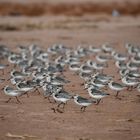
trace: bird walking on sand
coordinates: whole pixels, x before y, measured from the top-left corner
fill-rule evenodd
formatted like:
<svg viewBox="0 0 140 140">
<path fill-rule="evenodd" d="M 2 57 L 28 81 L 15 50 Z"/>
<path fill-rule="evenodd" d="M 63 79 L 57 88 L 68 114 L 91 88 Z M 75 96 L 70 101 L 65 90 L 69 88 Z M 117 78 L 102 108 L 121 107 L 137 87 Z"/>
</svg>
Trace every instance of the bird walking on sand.
<svg viewBox="0 0 140 140">
<path fill-rule="evenodd" d="M 105 97 L 111 95 L 102 91 L 96 87 L 95 88 L 92 84 L 92 86 L 88 88 L 88 92 L 90 96 L 91 97 L 95 99 L 96 99 L 96 105 L 98 105 L 100 103 L 101 99 Z"/>
<path fill-rule="evenodd" d="M 115 96 L 118 97 L 119 92 L 125 88 L 125 86 L 120 84 L 113 81 L 110 81 L 108 84 L 109 88 L 118 92 L 116 94 Z"/>
<path fill-rule="evenodd" d="M 68 101 L 74 97 L 69 93 L 65 91 L 62 89 L 58 89 L 56 93 L 55 91 L 52 95 L 55 101 L 56 101 L 60 102 L 57 107 L 59 108 L 62 104 L 63 106 L 63 110 L 67 102 Z"/>
<path fill-rule="evenodd" d="M 96 101 L 84 98 L 78 95 L 77 95 L 75 96 L 74 97 L 74 102 L 79 105 L 81 106 L 81 112 L 85 112 L 86 107 L 94 103 L 96 103 Z"/>
<path fill-rule="evenodd" d="M 17 103 L 21 103 L 21 101 L 17 98 L 22 95 L 22 92 L 18 90 L 14 89 L 8 85 L 3 88 L 5 95 L 6 95 L 10 96 L 8 100 L 5 102 L 7 103 L 13 98 L 11 97 L 15 97 L 17 101 Z"/>
</svg>

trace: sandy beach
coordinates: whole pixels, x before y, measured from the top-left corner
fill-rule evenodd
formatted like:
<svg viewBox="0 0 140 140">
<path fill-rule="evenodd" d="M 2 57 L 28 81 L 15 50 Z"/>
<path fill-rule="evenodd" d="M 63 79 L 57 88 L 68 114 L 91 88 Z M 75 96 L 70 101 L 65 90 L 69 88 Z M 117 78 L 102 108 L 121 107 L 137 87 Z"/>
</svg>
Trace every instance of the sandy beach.
<svg viewBox="0 0 140 140">
<path fill-rule="evenodd" d="M 108 89 L 107 92 L 111 94 L 101 102 L 98 106 L 94 105 L 89 106 L 84 113 L 80 113 L 80 107 L 75 104 L 72 100 L 67 103 L 64 113 L 55 113 L 50 109 L 57 106 L 57 104 L 50 103 L 37 93 L 38 92 L 30 93 L 29 99 L 25 96 L 19 97 L 23 104 L 17 104 L 14 99 L 8 103 L 4 103 L 8 98 L 1 89 L 0 102 L 0 140 L 23 140 L 21 139 L 30 140 L 125 140 L 123 139 L 132 140 L 140 140 L 140 95 L 137 90 L 130 91 L 124 90 L 120 93 L 121 100 L 114 98 L 115 92 Z M 27 14 L 26 9 L 24 13 L 22 8 L 22 2 L 14 0 L 13 2 L 6 0 L 6 4 L 10 3 L 19 6 L 20 12 L 13 13 L 12 6 L 9 6 L 11 10 L 5 10 L 9 7 L 0 9 L 0 44 L 5 44 L 10 49 L 17 49 L 16 46 L 21 44 L 25 45 L 36 44 L 47 50 L 47 48 L 56 43 L 61 43 L 70 48 L 76 48 L 80 44 L 87 46 L 91 45 L 99 47 L 103 44 L 108 42 L 110 44 L 119 52 L 125 52 L 124 44 L 128 42 L 140 45 L 140 11 L 131 9 L 133 6 L 140 5 L 138 0 L 133 2 L 133 5 L 128 5 L 130 6 L 129 10 L 122 11 L 119 16 L 112 16 L 111 10 L 109 9 L 105 12 L 102 11 L 103 4 L 107 4 L 107 8 L 116 2 L 116 0 L 98 1 L 89 1 L 86 3 L 95 3 L 99 6 L 97 12 L 85 10 L 85 14 L 80 8 L 79 12 L 69 12 L 70 10 L 68 5 L 79 5 L 83 6 L 84 0 L 79 0 L 74 3 L 74 1 L 66 2 L 64 0 L 56 1 L 47 1 L 41 0 L 40 5 L 44 3 L 49 3 L 48 6 L 51 10 L 49 14 L 48 9 L 43 10 L 43 15 L 32 16 Z M 68 92 L 76 93 L 84 97 L 88 97 L 87 92 L 82 85 L 83 81 L 75 74 L 67 69 L 64 73 L 67 79 L 71 81 L 65 88 Z M 117 82 L 119 78 L 119 76 L 113 62 L 109 61 L 109 68 L 105 69 L 104 73 L 114 75 Z M 4 75 L 0 71 L 0 76 L 7 79 L 10 76 L 8 72 L 14 67 L 12 65 L 7 69 L 5 70 Z M 125 3 L 129 3 L 130 0 L 123 1 L 119 0 L 117 2 L 120 8 Z M 53 3 L 57 5 L 59 11 L 53 9 L 50 5 Z M 32 0 L 27 4 L 29 8 L 33 2 L 36 6 L 37 1 Z M 0 87 L 1 88 L 10 83 L 9 81 L 5 81 Z M 3 6 L 4 1 L 0 1 L 0 7 Z M 63 5 L 59 4 L 62 3 L 69 8 L 63 8 Z M 9 63 L 5 60 L 0 63 Z M 93 56 L 89 59 L 95 59 Z M 85 58 L 86 61 L 89 58 Z M 41 88 L 39 92 L 42 92 Z"/>
</svg>

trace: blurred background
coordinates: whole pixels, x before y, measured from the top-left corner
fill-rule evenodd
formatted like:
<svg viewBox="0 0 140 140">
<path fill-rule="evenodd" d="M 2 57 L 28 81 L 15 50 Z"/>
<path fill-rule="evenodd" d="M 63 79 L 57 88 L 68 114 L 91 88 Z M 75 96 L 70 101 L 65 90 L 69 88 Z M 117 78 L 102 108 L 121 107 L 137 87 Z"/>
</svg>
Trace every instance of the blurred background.
<svg viewBox="0 0 140 140">
<path fill-rule="evenodd" d="M 65 0 L 0 0 L 0 15 L 20 16 L 26 15 L 24 16 L 33 16 L 52 15 L 65 15 L 78 16 L 82 16 L 86 14 L 98 14 L 102 13 L 107 14 L 112 14 L 112 13 L 115 9 L 114 15 L 116 16 L 119 13 L 123 15 L 138 15 L 140 12 L 140 1 L 138 0 L 69 0 L 71 1 Z"/>
<path fill-rule="evenodd" d="M 31 43 L 34 41 L 43 45 L 47 43 L 48 44 L 52 44 L 55 42 L 61 43 L 61 42 L 72 45 L 82 43 L 93 43 L 98 44 L 98 42 L 103 43 L 107 41 L 111 42 L 115 42 L 126 43 L 127 41 L 134 42 L 139 40 L 138 37 L 140 33 L 139 29 L 140 25 L 140 0 L 0 0 L 0 31 L 4 33 L 0 35 L 0 41 L 13 44 L 18 43 Z M 70 40 L 73 40 L 72 44 Z M 131 37 L 133 33 L 133 38 Z"/>
</svg>

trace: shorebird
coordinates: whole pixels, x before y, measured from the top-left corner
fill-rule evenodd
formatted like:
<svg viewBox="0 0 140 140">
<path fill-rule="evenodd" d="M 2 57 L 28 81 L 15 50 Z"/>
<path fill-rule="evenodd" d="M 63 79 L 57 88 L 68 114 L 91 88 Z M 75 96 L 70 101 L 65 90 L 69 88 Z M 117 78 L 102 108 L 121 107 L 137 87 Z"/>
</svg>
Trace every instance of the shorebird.
<svg viewBox="0 0 140 140">
<path fill-rule="evenodd" d="M 95 77 L 94 76 L 92 80 L 91 78 L 91 84 L 92 84 L 97 87 L 99 88 L 103 88 L 103 87 L 107 86 L 107 82 L 104 82 L 100 79 Z"/>
<path fill-rule="evenodd" d="M 88 92 L 90 96 L 91 97 L 97 100 L 96 105 L 98 105 L 100 103 L 101 99 L 109 95 L 111 95 L 100 90 L 96 87 L 95 88 L 92 84 L 88 89 Z"/>
<path fill-rule="evenodd" d="M 104 63 L 111 59 L 111 56 L 105 55 L 96 55 L 96 60 L 102 63 Z"/>
<path fill-rule="evenodd" d="M 108 84 L 109 88 L 118 92 L 116 94 L 115 96 L 118 97 L 119 92 L 123 90 L 126 86 L 123 85 L 115 82 L 111 80 Z"/>
<path fill-rule="evenodd" d="M 65 60 L 65 64 L 66 63 L 70 65 L 76 64 L 79 65 L 77 64 L 81 65 L 80 64 L 79 58 L 78 58 L 74 56 L 69 56 L 71 57 L 67 56 L 69 57 Z"/>
<path fill-rule="evenodd" d="M 22 68 L 22 73 L 26 75 L 29 75 L 30 76 L 33 72 L 32 68 L 29 66 Z"/>
<path fill-rule="evenodd" d="M 122 77 L 122 79 L 125 75 L 128 79 L 132 80 L 130 79 L 135 80 L 139 80 L 140 78 L 140 72 L 136 70 L 131 71 L 129 70 L 128 69 Z"/>
<path fill-rule="evenodd" d="M 85 64 L 84 64 L 80 66 L 80 71 L 86 73 L 90 73 L 94 70 L 92 68 Z"/>
<path fill-rule="evenodd" d="M 140 48 L 139 50 L 140 47 L 138 46 L 136 46 L 132 44 L 128 44 L 127 46 L 127 50 L 129 54 L 129 55 L 134 56 L 139 52 L 140 52 Z"/>
<path fill-rule="evenodd" d="M 12 98 L 13 97 L 15 97 L 18 103 L 21 103 L 19 99 L 18 100 L 18 96 L 21 96 L 23 93 L 21 91 L 14 89 L 8 85 L 3 88 L 5 94 L 11 97 L 6 101 L 7 104 Z"/>
<path fill-rule="evenodd" d="M 64 85 L 70 82 L 70 81 L 65 79 L 62 77 L 54 75 L 52 76 L 48 74 L 46 78 L 47 82 L 52 84 L 53 85 Z"/>
<path fill-rule="evenodd" d="M 103 52 L 106 53 L 112 53 L 113 49 L 114 51 L 113 47 L 112 47 L 108 44 L 103 44 L 102 47 Z"/>
<path fill-rule="evenodd" d="M 112 80 L 114 76 L 110 76 L 105 74 L 102 74 L 98 72 L 94 74 L 93 73 L 92 77 L 102 82 L 106 83 L 110 80 Z"/>
<path fill-rule="evenodd" d="M 11 77 L 10 80 L 13 85 L 14 85 L 23 81 L 24 81 L 24 78 Z"/>
<path fill-rule="evenodd" d="M 63 66 L 62 66 L 58 64 L 53 64 L 49 63 L 47 67 L 47 71 L 49 71 L 46 73 L 50 74 L 48 73 L 53 74 L 55 73 L 56 74 L 63 71 Z"/>
<path fill-rule="evenodd" d="M 21 82 L 16 84 L 17 89 L 27 95 L 27 97 L 29 97 L 28 92 L 32 90 L 34 87 L 29 84 L 25 81 Z"/>
<path fill-rule="evenodd" d="M 117 68 L 122 69 L 127 69 L 126 63 L 123 61 L 116 61 L 115 64 Z"/>
<path fill-rule="evenodd" d="M 24 60 L 24 59 L 20 61 L 16 64 L 21 68 L 19 69 L 25 69 L 23 68 L 29 67 L 29 60 L 28 59 Z"/>
<path fill-rule="evenodd" d="M 86 81 L 90 79 L 91 77 L 91 73 L 80 72 L 79 74 L 80 78 L 84 79 Z"/>
<path fill-rule="evenodd" d="M 39 58 L 42 62 L 46 62 L 49 61 L 48 54 L 49 53 L 43 52 L 42 53 L 41 52 L 37 58 L 38 60 Z"/>
<path fill-rule="evenodd" d="M 25 81 L 25 83 L 28 85 L 29 88 L 37 88 L 37 87 L 41 87 L 41 82 L 44 83 L 45 80 L 43 79 L 43 80 L 40 80 L 40 79 L 31 79 L 31 80 L 27 80 L 27 81 Z M 24 82 L 24 81 L 23 81 Z M 22 83 L 22 82 L 21 83 Z"/>
<path fill-rule="evenodd" d="M 42 87 L 43 91 L 44 99 L 48 99 L 48 100 L 51 104 L 52 102 L 50 99 L 51 95 L 52 97 L 53 91 L 54 93 L 56 89 L 57 91 L 57 86 L 55 86 L 50 83 L 44 83 L 44 85 Z"/>
<path fill-rule="evenodd" d="M 129 61 L 127 64 L 127 68 L 130 70 L 138 70 L 140 67 L 140 63 L 136 63 Z"/>
<path fill-rule="evenodd" d="M 101 52 L 101 48 L 92 46 L 91 44 L 89 47 L 89 51 L 91 51 L 93 53 L 97 53 Z"/>
<path fill-rule="evenodd" d="M 40 59 L 37 59 L 36 57 L 29 60 L 29 65 L 33 70 L 37 70 L 38 68 L 46 66 L 45 65 L 44 61 L 43 63 Z"/>
<path fill-rule="evenodd" d="M 14 67 L 16 67 L 16 66 L 19 62 L 23 60 L 22 56 L 18 54 L 12 54 L 8 56 L 8 59 L 9 63 L 14 64 Z"/>
<path fill-rule="evenodd" d="M 92 69 L 93 67 L 96 62 L 92 60 L 87 60 L 86 65 L 87 63 L 87 66 L 91 67 Z"/>
<path fill-rule="evenodd" d="M 79 45 L 77 50 L 74 50 L 74 55 L 75 55 L 81 58 L 87 55 L 89 52 L 87 48 L 83 48 L 80 46 Z"/>
<path fill-rule="evenodd" d="M 123 76 L 124 77 L 126 75 L 127 71 L 127 69 L 122 69 L 120 70 L 119 71 L 120 76 L 119 74 L 120 78 L 117 80 L 121 80 Z"/>
<path fill-rule="evenodd" d="M 40 51 L 40 47 L 36 44 L 32 44 L 28 46 L 29 50 L 30 53 L 32 57 L 36 57 L 34 56 Z"/>
<path fill-rule="evenodd" d="M 18 71 L 14 69 L 14 70 L 11 71 L 10 74 L 12 77 L 17 78 L 24 78 L 30 75 L 25 74 L 22 72 Z"/>
<path fill-rule="evenodd" d="M 74 98 L 74 102 L 79 105 L 81 106 L 81 112 L 84 112 L 87 106 L 92 105 L 90 104 L 97 103 L 93 100 L 84 98 L 78 95 L 75 95 Z"/>
<path fill-rule="evenodd" d="M 125 61 L 129 58 L 128 57 L 127 55 L 115 52 L 112 52 L 112 55 L 116 61 Z"/>
<path fill-rule="evenodd" d="M 93 66 L 92 67 L 97 71 L 101 71 L 103 73 L 104 68 L 107 68 L 109 66 L 105 63 L 95 63 L 97 62 L 93 63 Z"/>
<path fill-rule="evenodd" d="M 137 63 L 140 64 L 140 56 L 135 56 L 131 58 L 131 60 L 133 63 Z"/>
<path fill-rule="evenodd" d="M 55 64 L 58 64 L 62 66 L 65 66 L 66 62 L 66 58 L 63 56 L 59 56 L 59 57 L 55 59 Z"/>
<path fill-rule="evenodd" d="M 43 80 L 47 75 L 47 74 L 41 71 L 34 71 L 32 74 L 32 76 L 33 78 Z"/>
<path fill-rule="evenodd" d="M 69 68 L 71 71 L 78 72 L 80 70 L 80 66 L 82 66 L 78 63 L 79 64 L 71 64 L 70 63 Z"/>
<path fill-rule="evenodd" d="M 140 83 L 139 79 L 130 79 L 127 75 L 125 76 L 121 79 L 123 84 L 124 84 L 128 87 L 128 91 L 129 89 L 132 90 L 134 86 L 136 86 Z"/>
<path fill-rule="evenodd" d="M 57 53 L 54 47 L 49 47 L 47 50 L 48 53 L 53 54 L 57 54 Z"/>
<path fill-rule="evenodd" d="M 60 102 L 57 107 L 59 108 L 62 104 L 63 106 L 63 110 L 65 106 L 65 105 L 67 102 L 68 101 L 74 97 L 69 93 L 60 88 L 59 90 L 58 88 L 56 92 L 53 92 L 52 97 L 53 95 L 54 100 Z"/>
<path fill-rule="evenodd" d="M 131 43 L 126 43 L 124 47 L 127 49 L 127 50 L 132 48 L 133 46 L 133 44 Z"/>
</svg>

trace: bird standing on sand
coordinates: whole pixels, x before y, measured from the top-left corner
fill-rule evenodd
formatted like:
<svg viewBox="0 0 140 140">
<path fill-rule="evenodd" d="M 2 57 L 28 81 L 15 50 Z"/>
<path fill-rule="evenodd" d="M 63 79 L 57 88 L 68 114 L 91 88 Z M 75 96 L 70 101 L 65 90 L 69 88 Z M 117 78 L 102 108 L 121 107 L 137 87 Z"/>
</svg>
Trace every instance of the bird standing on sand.
<svg viewBox="0 0 140 140">
<path fill-rule="evenodd" d="M 13 97 L 15 97 L 17 101 L 17 103 L 21 103 L 19 99 L 18 100 L 18 96 L 21 96 L 22 94 L 22 92 L 18 90 L 14 89 L 8 85 L 3 88 L 5 95 L 11 96 L 10 97 L 6 102 L 7 104 L 12 98 Z"/>
<path fill-rule="evenodd" d="M 96 101 L 84 98 L 78 95 L 74 96 L 74 102 L 79 105 L 81 106 L 81 112 L 84 112 L 87 106 L 92 105 L 90 104 L 96 103 Z"/>
</svg>

